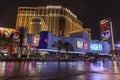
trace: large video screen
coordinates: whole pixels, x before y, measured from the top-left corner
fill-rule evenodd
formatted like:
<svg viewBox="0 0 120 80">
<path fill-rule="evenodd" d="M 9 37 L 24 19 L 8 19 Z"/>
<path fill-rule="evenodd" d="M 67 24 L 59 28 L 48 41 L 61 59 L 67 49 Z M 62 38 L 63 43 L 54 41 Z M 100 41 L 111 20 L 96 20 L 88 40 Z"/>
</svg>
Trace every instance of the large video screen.
<svg viewBox="0 0 120 80">
<path fill-rule="evenodd" d="M 90 43 L 90 50 L 98 51 L 102 51 L 102 44 L 92 43 Z"/>
<path fill-rule="evenodd" d="M 98 44 L 98 48 L 100 52 L 101 51 L 103 50 L 102 44 Z"/>
<path fill-rule="evenodd" d="M 46 31 L 42 31 L 44 32 L 40 32 L 40 36 L 39 47 L 37 48 L 42 49 L 47 49 L 48 37 L 48 32 Z"/>
<path fill-rule="evenodd" d="M 39 46 L 40 35 L 34 35 L 33 38 L 33 45 L 35 46 Z"/>
<path fill-rule="evenodd" d="M 79 40 L 77 40 L 76 44 L 78 49 L 79 47 L 80 49 L 83 48 L 83 42 Z"/>
<path fill-rule="evenodd" d="M 90 49 L 89 48 L 88 42 L 84 42 L 84 49 L 86 50 Z"/>
<path fill-rule="evenodd" d="M 107 30 L 101 33 L 101 35 L 103 40 L 108 40 L 110 37 L 110 30 Z"/>
</svg>

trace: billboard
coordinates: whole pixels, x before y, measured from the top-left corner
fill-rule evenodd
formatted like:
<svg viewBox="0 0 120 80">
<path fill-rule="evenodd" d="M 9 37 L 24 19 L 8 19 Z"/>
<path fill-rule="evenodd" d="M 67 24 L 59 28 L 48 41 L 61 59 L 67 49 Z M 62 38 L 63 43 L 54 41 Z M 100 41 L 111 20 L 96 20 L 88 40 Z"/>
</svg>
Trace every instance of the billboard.
<svg viewBox="0 0 120 80">
<path fill-rule="evenodd" d="M 106 30 L 110 29 L 110 20 L 108 19 L 104 19 L 100 21 L 100 28 L 101 32 Z"/>
<path fill-rule="evenodd" d="M 106 30 L 106 31 L 101 32 L 101 36 L 103 40 L 107 40 L 110 39 L 110 30 Z"/>
<path fill-rule="evenodd" d="M 37 48 L 42 49 L 47 49 L 48 37 L 48 32 L 46 31 L 42 31 L 44 32 L 40 32 L 39 47 Z"/>
<path fill-rule="evenodd" d="M 77 48 L 78 48 L 82 49 L 83 47 L 83 41 L 77 40 L 76 42 Z"/>
<path fill-rule="evenodd" d="M 88 42 L 84 42 L 84 50 L 88 50 L 89 48 Z"/>
<path fill-rule="evenodd" d="M 90 50 L 95 51 L 102 51 L 102 44 L 94 43 L 90 43 Z"/>
<path fill-rule="evenodd" d="M 114 40 L 113 33 L 112 22 L 110 18 L 107 18 L 100 21 L 100 23 L 101 35 L 101 39 L 104 41 L 108 41 L 110 44 L 112 50 L 114 50 Z"/>
<path fill-rule="evenodd" d="M 101 36 L 101 39 L 104 40 L 109 40 L 111 36 L 110 27 L 110 19 L 108 18 L 101 20 L 100 23 Z"/>
<path fill-rule="evenodd" d="M 41 35 L 34 35 L 33 38 L 33 45 L 35 46 L 39 46 L 40 36 Z"/>
</svg>

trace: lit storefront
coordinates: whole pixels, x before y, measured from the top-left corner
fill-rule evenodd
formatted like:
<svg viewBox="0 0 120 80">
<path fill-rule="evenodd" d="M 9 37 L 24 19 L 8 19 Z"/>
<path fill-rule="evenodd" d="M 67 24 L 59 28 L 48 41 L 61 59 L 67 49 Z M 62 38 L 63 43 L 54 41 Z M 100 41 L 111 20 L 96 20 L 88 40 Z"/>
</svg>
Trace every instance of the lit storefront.
<svg viewBox="0 0 120 80">
<path fill-rule="evenodd" d="M 97 53 L 102 54 L 109 55 L 110 48 L 109 43 L 104 41 L 105 42 L 96 41 L 88 40 L 76 37 L 71 37 L 67 38 L 59 37 L 52 35 L 52 33 L 45 31 L 44 32 L 40 32 L 39 41 L 39 46 L 36 46 L 36 47 L 39 51 L 46 52 L 52 52 L 50 51 L 55 52 L 59 51 L 57 49 L 57 48 L 52 47 L 52 43 L 53 45 L 55 41 L 57 42 L 59 40 L 65 41 L 70 43 L 70 45 L 71 43 L 74 49 L 74 51 L 69 51 L 69 53 L 81 54 L 84 53 L 82 54 L 89 53 Z M 63 50 L 61 50 L 61 53 L 65 53 L 65 51 Z"/>
</svg>

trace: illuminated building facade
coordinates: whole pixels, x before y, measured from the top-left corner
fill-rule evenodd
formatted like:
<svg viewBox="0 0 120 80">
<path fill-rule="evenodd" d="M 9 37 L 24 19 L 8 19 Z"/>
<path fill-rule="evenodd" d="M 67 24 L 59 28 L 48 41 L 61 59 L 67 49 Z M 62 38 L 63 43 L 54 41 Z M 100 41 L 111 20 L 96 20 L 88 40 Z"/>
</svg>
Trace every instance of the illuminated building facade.
<svg viewBox="0 0 120 80">
<path fill-rule="evenodd" d="M 60 40 L 63 41 L 69 42 L 72 46 L 74 51 L 69 51 L 69 53 L 79 54 L 94 53 L 99 53 L 99 55 L 109 55 L 110 47 L 109 43 L 105 41 L 101 42 L 102 41 L 97 41 L 89 40 L 78 37 L 72 37 L 66 38 L 54 36 L 52 33 L 45 31 L 41 32 L 40 31 L 40 35 L 41 37 L 39 42 L 39 46 L 37 47 L 39 51 L 46 51 L 50 52 L 49 51 L 55 52 L 59 51 L 56 49 L 58 48 L 52 47 L 52 43 L 53 45 L 55 41 L 56 42 Z M 63 53 L 65 53 L 65 50 L 60 51 Z"/>
<path fill-rule="evenodd" d="M 83 23 L 76 18 L 78 17 L 71 12 L 71 11 L 66 8 L 64 8 L 60 6 L 48 6 L 44 7 L 20 7 L 18 8 L 18 12 L 16 24 L 16 28 L 23 27 L 30 29 L 28 34 L 32 34 L 32 36 L 28 36 L 29 38 L 27 43 L 28 43 L 29 46 L 29 43 L 33 45 L 31 46 L 37 48 L 37 50 L 45 52 L 44 51 L 50 52 L 48 51 L 56 51 L 57 53 L 57 49 L 53 48 L 52 45 L 55 41 L 61 40 L 70 42 L 74 48 L 74 51 L 71 53 L 88 53 L 86 52 L 95 53 L 99 53 L 108 54 L 109 52 L 109 44 L 106 42 L 95 41 L 91 41 L 91 29 L 87 28 L 83 29 Z M 64 50 L 63 52 L 65 52 Z"/>
<path fill-rule="evenodd" d="M 91 29 L 89 28 L 85 28 L 84 27 L 83 32 L 86 32 L 88 35 L 88 39 L 91 40 Z"/>
<path fill-rule="evenodd" d="M 16 24 L 16 28 L 18 28 L 22 26 L 25 27 L 29 29 L 36 25 L 39 26 L 39 31 L 42 32 L 40 31 L 45 31 L 52 32 L 53 35 L 60 36 L 69 37 L 70 35 L 70 34 L 83 31 L 83 26 L 82 22 L 77 19 L 77 16 L 72 13 L 69 9 L 59 6 L 45 6 L 47 7 L 41 6 L 43 7 L 20 7 L 18 8 L 18 12 Z M 30 33 L 33 31 L 29 31 Z M 30 29 L 33 30 L 35 29 Z M 36 30 L 38 30 L 37 28 Z M 33 32 L 35 32 L 34 30 Z"/>
</svg>

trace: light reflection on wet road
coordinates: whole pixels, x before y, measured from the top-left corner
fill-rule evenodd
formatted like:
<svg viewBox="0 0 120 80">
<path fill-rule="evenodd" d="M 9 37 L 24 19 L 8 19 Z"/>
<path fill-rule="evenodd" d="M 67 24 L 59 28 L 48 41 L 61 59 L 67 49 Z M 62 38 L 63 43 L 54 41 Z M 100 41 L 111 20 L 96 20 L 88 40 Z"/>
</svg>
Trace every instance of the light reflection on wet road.
<svg viewBox="0 0 120 80">
<path fill-rule="evenodd" d="M 0 80 L 120 80 L 120 61 L 107 61 L 103 62 L 103 61 L 94 62 L 82 61 L 66 62 L 62 62 L 58 63 L 57 61 L 49 62 L 51 61 L 42 62 L 38 62 L 32 61 L 34 62 L 0 62 Z"/>
</svg>

